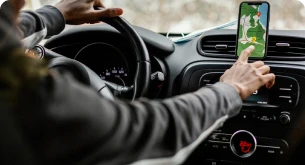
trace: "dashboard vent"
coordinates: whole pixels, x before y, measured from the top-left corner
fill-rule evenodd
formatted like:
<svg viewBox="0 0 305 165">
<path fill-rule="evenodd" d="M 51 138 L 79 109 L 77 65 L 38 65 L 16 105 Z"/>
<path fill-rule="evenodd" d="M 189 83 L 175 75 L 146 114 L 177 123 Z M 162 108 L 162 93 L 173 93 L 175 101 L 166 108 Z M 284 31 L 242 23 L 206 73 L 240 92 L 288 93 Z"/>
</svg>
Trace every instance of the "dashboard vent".
<svg viewBox="0 0 305 165">
<path fill-rule="evenodd" d="M 266 59 L 269 60 L 305 60 L 305 39 L 297 37 L 281 36 L 269 35 L 268 50 Z M 216 57 L 229 58 L 235 58 L 236 40 L 236 35 L 211 35 L 202 37 L 198 44 L 198 51 L 204 56 Z"/>
<path fill-rule="evenodd" d="M 200 47 L 199 50 L 203 55 L 208 55 L 224 57 L 230 56 L 229 57 L 235 56 L 236 40 L 236 35 L 216 35 L 214 36 L 207 36 L 202 38 L 199 47 Z"/>
<path fill-rule="evenodd" d="M 273 36 L 269 36 L 268 48 L 268 52 L 267 57 L 275 59 L 285 59 L 290 60 L 288 59 L 297 60 L 305 60 L 305 39 L 303 38 L 293 37 Z"/>
</svg>

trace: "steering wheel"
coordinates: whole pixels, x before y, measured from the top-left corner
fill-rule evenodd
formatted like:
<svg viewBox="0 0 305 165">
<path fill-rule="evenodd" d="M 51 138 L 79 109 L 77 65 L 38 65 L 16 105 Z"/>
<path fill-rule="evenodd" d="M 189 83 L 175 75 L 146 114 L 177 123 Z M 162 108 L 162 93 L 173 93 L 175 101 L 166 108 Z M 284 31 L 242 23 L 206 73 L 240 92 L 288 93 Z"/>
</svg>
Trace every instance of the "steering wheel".
<svg viewBox="0 0 305 165">
<path fill-rule="evenodd" d="M 83 64 L 75 60 L 67 58 L 58 54 L 47 49 L 45 51 L 45 56 L 51 59 L 49 64 L 49 68 L 61 71 L 66 70 L 70 71 L 76 79 L 84 84 L 89 85 L 99 92 L 103 96 L 109 99 L 114 99 L 113 95 L 121 96 L 121 94 L 134 92 L 131 95 L 133 101 L 136 98 L 143 97 L 147 96 L 147 90 L 149 85 L 151 73 L 150 57 L 149 56 L 148 51 L 144 42 L 140 36 L 135 30 L 130 23 L 121 17 L 117 17 L 113 18 L 109 18 L 100 20 L 108 24 L 118 30 L 127 40 L 133 51 L 136 56 L 137 62 L 136 72 L 134 82 L 132 86 L 128 87 L 123 87 L 113 83 L 104 81 L 93 71 L 89 68 Z"/>
</svg>

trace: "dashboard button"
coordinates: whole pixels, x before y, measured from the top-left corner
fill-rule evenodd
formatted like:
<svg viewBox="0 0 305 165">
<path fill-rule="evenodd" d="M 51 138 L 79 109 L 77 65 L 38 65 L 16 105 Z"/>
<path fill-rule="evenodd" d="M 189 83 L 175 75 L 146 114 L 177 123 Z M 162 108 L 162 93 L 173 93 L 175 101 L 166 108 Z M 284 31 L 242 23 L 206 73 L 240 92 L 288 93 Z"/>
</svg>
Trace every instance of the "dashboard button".
<svg viewBox="0 0 305 165">
<path fill-rule="evenodd" d="M 240 163 L 231 161 L 223 160 L 207 160 L 202 164 L 207 165 L 243 165 Z"/>
<path fill-rule="evenodd" d="M 286 154 L 284 150 L 280 149 L 282 150 L 279 150 L 279 155 L 282 155 Z"/>
<path fill-rule="evenodd" d="M 259 121 L 270 122 L 276 121 L 276 119 L 277 119 L 275 115 L 258 115 L 257 118 Z"/>
<path fill-rule="evenodd" d="M 223 144 L 221 144 L 220 147 L 223 151 L 229 151 L 230 149 L 230 145 L 225 143 Z"/>
<path fill-rule="evenodd" d="M 216 141 L 220 141 L 221 137 L 220 138 L 220 134 L 213 134 L 207 139 L 209 140 Z"/>
<path fill-rule="evenodd" d="M 256 149 L 257 143 L 256 139 L 253 134 L 249 132 L 244 130 L 242 130 L 235 132 L 232 136 L 230 142 L 230 146 L 233 153 L 237 156 L 243 158 L 247 158 L 253 155 Z"/>
<path fill-rule="evenodd" d="M 215 160 L 206 160 L 204 163 L 204 164 L 209 165 L 223 165 L 221 161 Z"/>
<path fill-rule="evenodd" d="M 248 114 L 240 114 L 240 116 L 242 120 L 246 120 L 250 118 L 250 115 Z"/>
<path fill-rule="evenodd" d="M 208 140 L 215 141 L 226 142 L 230 142 L 231 135 L 227 134 L 215 133 L 216 134 L 212 134 L 208 139 Z"/>
<path fill-rule="evenodd" d="M 266 147 L 279 149 L 285 151 L 287 151 L 289 147 L 286 141 L 285 141 L 281 139 L 266 138 L 260 137 L 256 137 L 258 146 L 262 146 Z"/>
<path fill-rule="evenodd" d="M 221 135 L 220 137 L 222 142 L 230 142 L 231 135 Z"/>
<path fill-rule="evenodd" d="M 279 119 L 282 124 L 286 124 L 290 123 L 290 116 L 287 114 L 282 114 L 279 118 Z"/>
<path fill-rule="evenodd" d="M 212 143 L 211 146 L 213 149 L 220 149 L 220 144 L 218 143 Z"/>
<path fill-rule="evenodd" d="M 269 157 L 267 158 L 278 156 L 280 153 L 280 149 L 276 148 L 270 148 L 267 146 L 263 146 L 263 147 L 258 145 L 257 147 L 257 151 L 255 152 L 260 153 L 258 154 L 264 157 Z"/>
</svg>

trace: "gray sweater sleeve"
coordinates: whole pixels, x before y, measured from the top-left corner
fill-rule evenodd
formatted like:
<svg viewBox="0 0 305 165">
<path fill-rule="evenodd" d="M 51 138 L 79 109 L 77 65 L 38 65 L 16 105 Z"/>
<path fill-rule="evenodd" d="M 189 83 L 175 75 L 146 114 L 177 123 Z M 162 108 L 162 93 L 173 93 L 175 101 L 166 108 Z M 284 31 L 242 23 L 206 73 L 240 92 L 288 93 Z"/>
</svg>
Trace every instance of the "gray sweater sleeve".
<svg viewBox="0 0 305 165">
<path fill-rule="evenodd" d="M 218 83 L 212 86 L 200 89 L 196 92 L 175 97 L 163 100 L 152 100 L 142 99 L 132 102 L 118 100 L 112 101 L 102 98 L 94 91 L 90 88 L 83 86 L 68 76 L 57 75 L 52 77 L 48 77 L 35 91 L 31 96 L 23 97 L 23 101 L 20 103 L 22 111 L 17 111 L 22 126 L 26 135 L 37 154 L 50 164 L 82 164 L 86 165 L 91 164 L 126 164 L 130 163 L 139 164 L 179 164 L 184 161 L 197 146 L 214 130 L 220 126 L 227 119 L 239 113 L 242 103 L 240 96 L 232 86 L 222 83 Z"/>
<path fill-rule="evenodd" d="M 23 40 L 22 41 L 25 48 L 31 48 L 34 46 L 47 36 L 52 36 L 58 34 L 64 29 L 65 25 L 65 20 L 61 12 L 56 8 L 52 6 L 48 5 L 45 6 L 35 11 L 22 11 L 20 14 L 20 19 L 19 28 L 22 33 Z"/>
</svg>

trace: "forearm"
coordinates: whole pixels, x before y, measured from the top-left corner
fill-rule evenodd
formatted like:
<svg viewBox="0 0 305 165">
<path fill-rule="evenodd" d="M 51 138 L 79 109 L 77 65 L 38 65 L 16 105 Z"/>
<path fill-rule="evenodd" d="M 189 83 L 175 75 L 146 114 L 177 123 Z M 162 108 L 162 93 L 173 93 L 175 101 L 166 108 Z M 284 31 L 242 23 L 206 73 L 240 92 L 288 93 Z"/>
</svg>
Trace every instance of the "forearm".
<svg viewBox="0 0 305 165">
<path fill-rule="evenodd" d="M 24 11 L 20 13 L 20 18 L 19 29 L 21 30 L 23 39 L 22 41 L 25 48 L 30 48 L 37 44 L 38 43 L 44 38 L 47 36 L 50 36 L 58 34 L 64 29 L 65 25 L 65 20 L 63 16 L 59 10 L 52 6 L 45 6 L 33 12 L 34 11 Z"/>
<path fill-rule="evenodd" d="M 26 116 L 22 115 L 22 124 L 30 137 L 32 142 L 36 144 L 36 150 L 45 158 L 50 162 L 54 164 L 70 164 L 76 161 L 80 164 L 104 163 L 117 164 L 122 164 L 129 163 L 136 160 L 141 160 L 150 158 L 169 157 L 173 155 L 197 140 L 202 141 L 212 130 L 217 128 L 219 122 L 215 122 L 219 119 L 223 122 L 230 116 L 237 114 L 241 106 L 241 99 L 233 87 L 225 84 L 218 84 L 209 88 L 202 89 L 195 93 L 161 101 L 156 101 L 142 100 L 131 103 L 119 101 L 110 101 L 99 97 L 97 93 L 90 89 L 82 86 L 70 79 L 65 77 L 53 79 L 51 77 L 37 92 L 37 94 L 30 97 L 24 98 L 29 100 L 25 101 L 27 106 L 35 105 L 35 107 L 23 107 L 23 112 Z M 74 155 L 79 155 L 79 160 L 71 159 Z M 34 100 L 40 104 L 28 104 Z M 35 132 L 38 137 L 32 135 L 31 132 Z M 39 116 L 38 120 L 32 116 Z"/>
<path fill-rule="evenodd" d="M 155 141 L 156 143 L 151 145 L 151 149 L 140 159 L 153 158 L 155 159 L 142 160 L 146 163 L 149 162 L 149 164 L 181 164 L 193 151 L 209 134 L 220 126 L 230 117 L 237 115 L 241 109 L 242 103 L 241 99 L 236 90 L 229 85 L 222 83 L 215 84 L 216 85 L 200 89 L 199 91 L 163 101 L 161 102 L 157 101 L 153 102 L 144 102 L 148 108 L 148 113 L 155 114 L 155 117 L 149 116 L 146 120 L 150 123 L 155 123 L 149 128 L 145 128 L 150 132 L 147 136 L 147 142 L 143 142 L 148 145 L 150 141 Z M 143 145 L 142 143 L 138 145 Z"/>
</svg>

